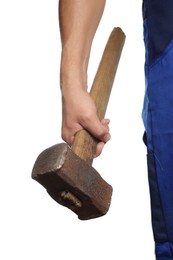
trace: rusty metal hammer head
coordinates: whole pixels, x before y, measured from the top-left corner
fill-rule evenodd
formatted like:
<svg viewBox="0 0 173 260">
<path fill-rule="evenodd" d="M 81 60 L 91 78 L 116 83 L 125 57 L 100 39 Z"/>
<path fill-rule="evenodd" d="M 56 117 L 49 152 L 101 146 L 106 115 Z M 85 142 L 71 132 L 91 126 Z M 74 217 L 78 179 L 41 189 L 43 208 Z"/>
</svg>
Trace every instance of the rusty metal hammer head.
<svg viewBox="0 0 173 260">
<path fill-rule="evenodd" d="M 46 188 L 51 197 L 61 204 L 69 208 L 77 214 L 80 220 L 89 219 L 98 217 L 104 215 L 108 210 L 110 205 L 112 193 L 112 187 L 105 181 L 102 178 L 95 169 L 91 166 L 93 157 L 95 153 L 97 142 L 86 130 L 81 130 L 76 135 L 71 149 L 64 143 L 53 146 L 42 152 L 38 157 L 35 163 L 32 173 L 32 178 L 36 180 Z M 99 119 L 104 118 L 105 113 L 112 87 L 125 39 L 125 35 L 120 28 L 114 28 L 108 40 L 91 89 L 90 94 L 95 103 Z"/>
<path fill-rule="evenodd" d="M 69 148 L 67 144 L 62 143 L 53 146 L 47 149 L 40 154 L 37 159 L 33 168 L 32 174 L 32 178 L 34 179 L 44 186 L 51 197 L 56 201 L 62 205 L 67 207 L 77 214 L 79 219 L 85 220 L 98 217 L 104 215 L 108 211 L 110 204 L 112 193 L 112 188 L 109 184 L 105 182 L 95 169 L 86 162 L 81 159 Z"/>
</svg>

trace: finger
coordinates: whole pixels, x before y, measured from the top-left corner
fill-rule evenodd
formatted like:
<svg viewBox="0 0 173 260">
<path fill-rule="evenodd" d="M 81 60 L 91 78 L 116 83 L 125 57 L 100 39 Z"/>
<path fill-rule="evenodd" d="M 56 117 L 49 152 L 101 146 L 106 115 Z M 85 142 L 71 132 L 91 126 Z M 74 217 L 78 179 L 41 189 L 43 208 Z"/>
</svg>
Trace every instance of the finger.
<svg viewBox="0 0 173 260">
<path fill-rule="evenodd" d="M 94 157 L 95 158 L 99 156 L 101 154 L 105 144 L 104 142 L 99 142 L 96 148 L 96 151 Z"/>
<path fill-rule="evenodd" d="M 102 122 L 100 123 L 106 127 L 108 131 L 110 130 L 109 126 L 110 120 L 108 119 L 103 119 L 100 121 Z"/>
<path fill-rule="evenodd" d="M 103 118 L 101 121 L 102 124 L 105 125 L 109 125 L 110 121 L 111 120 Z"/>
<path fill-rule="evenodd" d="M 105 125 L 101 123 L 97 116 L 90 118 L 84 121 L 86 122 L 83 122 L 83 127 L 87 129 L 92 135 L 101 141 L 106 142 L 110 139 L 109 128 L 108 130 L 107 124 Z M 105 120 L 104 123 L 106 122 Z"/>
<path fill-rule="evenodd" d="M 107 143 L 111 138 L 111 136 L 109 132 L 108 135 L 107 133 L 104 137 L 104 141 L 103 139 L 104 143 Z"/>
<path fill-rule="evenodd" d="M 72 144 L 74 139 L 74 135 L 69 134 L 62 132 L 62 138 L 70 147 Z"/>
</svg>

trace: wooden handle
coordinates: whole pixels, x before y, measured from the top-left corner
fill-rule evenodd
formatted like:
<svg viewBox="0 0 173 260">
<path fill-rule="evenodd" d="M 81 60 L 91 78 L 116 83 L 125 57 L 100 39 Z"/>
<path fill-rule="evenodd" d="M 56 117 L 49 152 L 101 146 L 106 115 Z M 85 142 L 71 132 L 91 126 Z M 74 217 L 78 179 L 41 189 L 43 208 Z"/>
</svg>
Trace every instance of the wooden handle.
<svg viewBox="0 0 173 260">
<path fill-rule="evenodd" d="M 90 94 L 95 103 L 97 111 L 97 114 L 100 120 L 104 118 L 110 95 L 114 80 L 118 65 L 121 54 L 125 40 L 125 35 L 120 28 L 114 28 L 108 39 L 106 46 L 104 51 L 96 74 L 91 88 Z M 82 159 L 86 161 L 91 165 L 92 163 L 98 141 L 97 139 L 93 137 L 90 133 L 85 130 L 80 130 L 76 135 L 72 147 L 73 152 L 77 155 Z"/>
</svg>

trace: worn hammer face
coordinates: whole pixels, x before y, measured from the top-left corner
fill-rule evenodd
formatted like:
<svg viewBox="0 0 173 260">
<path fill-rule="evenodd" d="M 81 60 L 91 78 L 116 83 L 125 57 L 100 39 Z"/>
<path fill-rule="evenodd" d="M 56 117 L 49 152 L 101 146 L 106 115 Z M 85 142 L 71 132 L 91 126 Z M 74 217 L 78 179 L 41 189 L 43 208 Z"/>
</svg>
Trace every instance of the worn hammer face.
<svg viewBox="0 0 173 260">
<path fill-rule="evenodd" d="M 109 208 L 111 200 L 112 192 L 112 187 L 106 182 L 102 178 L 97 171 L 83 160 L 73 153 L 73 151 L 69 148 L 67 144 L 63 143 L 53 146 L 43 151 L 38 157 L 34 165 L 32 173 L 32 178 L 34 179 L 44 186 L 51 197 L 56 201 L 62 205 L 67 207 L 77 214 L 79 219 L 84 220 L 90 219 L 102 216 L 106 214 Z"/>
</svg>

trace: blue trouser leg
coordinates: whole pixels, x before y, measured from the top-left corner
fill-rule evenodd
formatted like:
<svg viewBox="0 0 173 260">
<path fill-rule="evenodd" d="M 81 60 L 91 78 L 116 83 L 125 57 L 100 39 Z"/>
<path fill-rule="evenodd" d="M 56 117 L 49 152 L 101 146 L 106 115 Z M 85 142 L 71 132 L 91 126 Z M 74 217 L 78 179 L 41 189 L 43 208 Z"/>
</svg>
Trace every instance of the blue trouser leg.
<svg viewBox="0 0 173 260">
<path fill-rule="evenodd" d="M 144 34 L 144 38 L 146 54 L 145 70 L 146 82 L 146 88 L 143 112 L 143 117 L 146 133 L 145 139 L 146 141 L 148 153 L 147 157 L 149 182 L 151 199 L 152 225 L 155 242 L 156 260 L 173 260 L 173 0 L 143 0 Z"/>
</svg>

